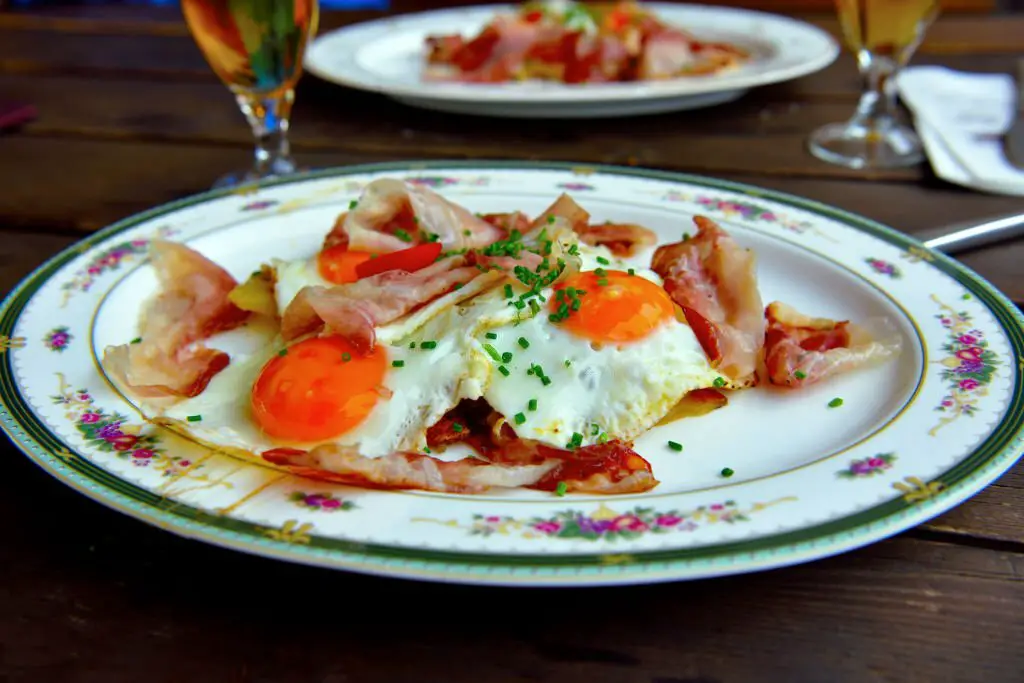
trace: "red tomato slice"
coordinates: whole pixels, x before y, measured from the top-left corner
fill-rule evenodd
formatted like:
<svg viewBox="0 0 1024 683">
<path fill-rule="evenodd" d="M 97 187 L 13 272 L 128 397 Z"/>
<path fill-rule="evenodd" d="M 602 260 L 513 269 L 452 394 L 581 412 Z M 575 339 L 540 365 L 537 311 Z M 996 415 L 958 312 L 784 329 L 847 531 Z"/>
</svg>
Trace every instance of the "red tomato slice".
<svg viewBox="0 0 1024 683">
<path fill-rule="evenodd" d="M 403 270 L 409 272 L 417 271 L 433 263 L 441 253 L 442 249 L 440 242 L 433 242 L 419 245 L 406 249 L 381 255 L 358 264 L 356 268 L 356 273 L 360 279 L 391 270 Z"/>
</svg>

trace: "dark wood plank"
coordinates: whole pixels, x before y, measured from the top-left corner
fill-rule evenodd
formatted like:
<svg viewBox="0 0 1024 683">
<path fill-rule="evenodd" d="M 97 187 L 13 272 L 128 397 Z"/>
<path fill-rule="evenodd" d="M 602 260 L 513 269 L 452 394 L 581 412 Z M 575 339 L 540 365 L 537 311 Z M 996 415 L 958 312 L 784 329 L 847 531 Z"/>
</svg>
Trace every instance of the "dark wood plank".
<svg viewBox="0 0 1024 683">
<path fill-rule="evenodd" d="M 221 173 L 237 169 L 248 164 L 247 150 L 241 147 L 11 136 L 0 139 L 0 156 L 9 162 L 0 174 L 5 191 L 0 196 L 0 224 L 12 227 L 90 231 L 143 209 L 206 189 Z M 763 175 L 720 173 L 714 175 L 801 195 L 851 210 L 910 233 L 958 221 L 1018 210 L 1019 199 L 983 195 L 936 182 L 911 185 L 895 183 L 786 178 L 768 174 L 771 168 L 767 162 Z M 1024 259 L 1024 243 L 1018 241 L 1007 246 L 979 250 L 964 260 L 1016 300 L 1024 300 L 1024 283 L 1021 279 L 1019 265 Z M 303 151 L 300 162 L 318 167 L 365 162 L 437 157 L 419 145 L 410 145 L 403 155 L 393 152 Z M 54 168 L 76 181 L 62 184 L 57 192 L 52 184 Z M 628 151 L 611 158 L 607 161 L 626 161 Z M 707 170 L 707 166 L 682 166 L 684 170 Z M 471 148 L 465 154 L 448 156 L 475 157 Z M 574 160 L 567 149 L 565 159 Z"/>
<path fill-rule="evenodd" d="M 1024 548 L 1024 462 L 1019 464 L 994 483 L 979 493 L 968 502 L 921 526 L 921 529 L 973 539 L 981 539 L 1019 544 Z"/>
<path fill-rule="evenodd" d="M 0 676 L 11 683 L 90 683 L 97 680 L 205 683 L 287 681 L 391 683 L 486 683 L 515 680 L 591 683 L 595 681 L 666 683 L 873 681 L 986 683 L 1015 680 L 1024 665 L 1024 652 L 1017 646 L 1024 635 L 1024 556 L 901 537 L 841 557 L 761 574 L 687 583 L 614 589 L 559 591 L 485 589 L 384 580 L 278 563 L 181 539 L 117 514 L 62 487 L 7 447 L 5 476 L 0 479 L 0 518 L 7 520 L 0 574 L 0 641 L 6 646 Z M 373 600 L 361 606 L 357 595 Z"/>
</svg>

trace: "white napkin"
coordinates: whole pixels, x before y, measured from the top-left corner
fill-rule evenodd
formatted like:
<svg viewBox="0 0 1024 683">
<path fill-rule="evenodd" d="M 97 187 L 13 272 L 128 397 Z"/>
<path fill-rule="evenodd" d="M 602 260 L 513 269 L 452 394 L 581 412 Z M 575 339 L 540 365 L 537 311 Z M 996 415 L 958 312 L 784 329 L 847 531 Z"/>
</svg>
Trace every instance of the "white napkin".
<svg viewBox="0 0 1024 683">
<path fill-rule="evenodd" d="M 897 84 L 901 98 L 914 115 L 916 128 L 936 175 L 950 182 L 992 193 L 1024 196 L 1024 170 L 1017 169 L 1006 160 L 1002 147 L 1001 136 L 1012 124 L 1016 116 L 1016 86 L 1009 74 L 982 74 L 961 72 L 938 66 L 922 66 L 905 69 L 899 76 Z"/>
</svg>

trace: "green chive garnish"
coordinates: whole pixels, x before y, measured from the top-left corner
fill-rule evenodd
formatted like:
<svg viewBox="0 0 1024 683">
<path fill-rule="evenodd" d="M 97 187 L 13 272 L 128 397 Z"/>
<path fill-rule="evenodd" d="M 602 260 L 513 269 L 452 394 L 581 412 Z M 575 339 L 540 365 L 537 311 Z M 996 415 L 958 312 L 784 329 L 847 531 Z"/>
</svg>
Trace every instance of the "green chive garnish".
<svg viewBox="0 0 1024 683">
<path fill-rule="evenodd" d="M 511 299 L 513 296 L 513 290 L 511 284 L 504 284 L 504 295 L 506 299 Z"/>
<path fill-rule="evenodd" d="M 510 375 L 510 371 L 503 365 L 499 365 L 498 370 L 503 376 L 507 377 Z"/>
<path fill-rule="evenodd" d="M 609 260 L 603 257 L 597 257 L 596 260 L 599 264 L 605 265 L 609 265 L 610 264 Z"/>
<path fill-rule="evenodd" d="M 346 352 L 344 352 L 341 357 L 343 362 L 348 362 L 350 361 L 352 357 L 350 353 Z"/>
<path fill-rule="evenodd" d="M 141 342 L 143 338 L 139 337 L 135 337 L 137 338 L 132 339 L 130 343 L 133 344 L 137 344 Z"/>
<path fill-rule="evenodd" d="M 428 445 L 427 447 L 424 447 L 424 452 L 427 454 L 433 453 L 432 452 Z"/>
<path fill-rule="evenodd" d="M 199 422 L 203 419 L 201 415 L 191 415 L 186 418 L 188 422 Z"/>
<path fill-rule="evenodd" d="M 627 271 L 628 275 L 633 276 L 635 276 L 635 269 L 633 268 L 629 268 Z"/>
<path fill-rule="evenodd" d="M 557 496 L 561 497 L 565 496 L 568 488 L 566 483 L 564 481 L 560 481 L 557 485 L 555 492 Z"/>
<path fill-rule="evenodd" d="M 554 223 L 556 219 L 555 216 L 551 215 L 550 214 L 547 218 L 547 222 L 550 224 L 552 224 Z"/>
<path fill-rule="evenodd" d="M 498 335 L 495 333 L 491 332 L 487 332 L 484 336 L 488 339 L 493 340 L 497 339 Z"/>
<path fill-rule="evenodd" d="M 574 450 L 578 448 L 582 445 L 583 435 L 575 431 L 567 445 L 568 450 Z"/>
<path fill-rule="evenodd" d="M 514 419 L 515 423 L 520 425 L 526 422 L 526 416 L 522 412 L 515 414 Z"/>
<path fill-rule="evenodd" d="M 727 383 L 725 379 L 721 377 L 717 377 L 713 383 L 713 387 L 720 388 L 726 385 Z"/>
<path fill-rule="evenodd" d="M 547 386 L 551 384 L 551 381 L 549 377 L 545 376 L 541 377 L 542 386 Z"/>
<path fill-rule="evenodd" d="M 831 408 L 835 408 L 843 405 L 843 398 L 836 397 L 829 402 L 828 405 Z"/>
<path fill-rule="evenodd" d="M 591 429 L 591 436 L 596 436 L 598 435 L 600 431 L 600 427 L 597 423 L 593 423 Z"/>
<path fill-rule="evenodd" d="M 278 351 L 277 354 L 279 357 L 283 357 L 287 355 L 287 350 L 286 348 Z"/>
<path fill-rule="evenodd" d="M 473 235 L 472 234 L 471 230 L 467 229 L 463 231 L 463 235 L 468 237 L 469 236 Z M 478 216 L 480 215 L 478 214 L 477 214 Z"/>
<path fill-rule="evenodd" d="M 528 410 L 532 411 L 536 411 L 537 407 L 538 404 L 537 399 L 530 399 L 528 402 Z"/>
<path fill-rule="evenodd" d="M 453 290 L 457 290 L 455 291 L 462 289 L 464 285 L 463 283 L 456 283 L 453 288 Z"/>
<path fill-rule="evenodd" d="M 679 443 L 674 441 L 669 440 L 667 443 L 669 447 L 673 450 L 678 452 L 683 450 L 683 446 Z"/>
<path fill-rule="evenodd" d="M 798 370 L 794 373 L 794 377 L 799 380 L 802 380 L 806 378 L 806 374 L 803 372 Z"/>
<path fill-rule="evenodd" d="M 416 347 L 416 342 L 412 341 L 414 342 L 410 342 L 409 347 L 411 349 L 415 349 Z"/>
<path fill-rule="evenodd" d="M 488 343 L 483 344 L 483 348 L 488 355 L 496 362 L 501 362 L 501 356 L 493 346 Z"/>
<path fill-rule="evenodd" d="M 349 209 L 352 210 L 356 208 L 358 204 L 358 200 L 351 200 L 349 204 Z"/>
<path fill-rule="evenodd" d="M 733 468 L 726 467 L 721 470 L 721 476 L 728 478 L 729 477 L 733 476 L 734 472 Z"/>
<path fill-rule="evenodd" d="M 420 348 L 430 350 L 436 348 L 437 344 L 437 341 L 427 340 L 429 341 L 424 341 L 420 343 Z"/>
<path fill-rule="evenodd" d="M 567 369 L 568 368 L 571 366 L 571 361 L 567 359 L 564 361 L 564 365 Z"/>
<path fill-rule="evenodd" d="M 504 363 L 510 363 L 513 358 L 513 354 L 510 352 L 505 352 L 501 354 L 501 361 Z"/>
<path fill-rule="evenodd" d="M 459 423 L 455 422 L 452 424 L 452 428 L 455 433 L 460 433 L 464 430 L 463 426 Z"/>
<path fill-rule="evenodd" d="M 399 240 L 406 242 L 411 242 L 412 238 L 409 233 L 402 229 L 397 229 L 394 234 Z"/>
<path fill-rule="evenodd" d="M 540 306 L 535 299 L 529 299 L 529 305 L 532 313 L 536 315 L 540 312 Z"/>
<path fill-rule="evenodd" d="M 404 367 L 405 363 L 404 360 L 396 360 L 392 362 L 392 367 L 399 368 Z"/>
<path fill-rule="evenodd" d="M 523 337 L 519 337 L 517 341 L 518 345 L 522 348 L 525 349 L 529 348 L 530 344 L 528 340 Z"/>
</svg>

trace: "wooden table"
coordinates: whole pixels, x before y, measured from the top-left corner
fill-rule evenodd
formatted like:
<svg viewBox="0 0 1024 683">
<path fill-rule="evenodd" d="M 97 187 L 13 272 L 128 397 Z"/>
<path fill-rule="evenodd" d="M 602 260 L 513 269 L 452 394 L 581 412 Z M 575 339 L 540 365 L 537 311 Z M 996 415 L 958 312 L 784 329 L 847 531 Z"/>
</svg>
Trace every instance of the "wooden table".
<svg viewBox="0 0 1024 683">
<path fill-rule="evenodd" d="M 966 504 L 907 533 L 857 552 L 799 567 L 719 580 L 610 590 L 520 591 L 424 585 L 291 566 L 188 542 L 95 505 L 48 478 L 7 444 L 0 490 L 3 548 L 0 564 L 0 680 L 15 683 L 167 682 L 446 683 L 505 681 L 696 683 L 759 681 L 1007 682 L 1024 680 L 1024 469 L 1021 465 Z M 174 10 L 89 10 L 0 13 L 0 98 L 30 101 L 40 109 L 38 121 L 0 137 L 0 286 L 6 291 L 43 259 L 90 231 L 144 208 L 205 189 L 220 173 L 248 164 L 249 132 L 224 88 L 214 80 Z M 819 163 L 803 150 L 810 129 L 850 115 L 859 83 L 848 54 L 831 68 L 795 82 L 761 89 L 733 104 L 709 110 L 636 120 L 552 123 L 541 132 L 517 123 L 427 113 L 306 78 L 298 94 L 292 140 L 302 162 L 314 166 L 432 157 L 549 159 L 631 164 L 709 174 L 800 194 L 860 213 L 909 232 L 1022 208 L 1020 199 L 977 194 L 942 183 L 923 167 L 868 176 Z M 933 29 L 917 61 L 977 70 L 1008 70 L 1024 46 L 1024 17 L 944 17 Z M 1024 300 L 1023 242 L 964 254 L 961 259 L 1018 301 Z M 370 17 L 366 13 L 326 15 L 327 27 Z M 359 610 L 352 598 L 368 594 L 378 601 L 373 611 Z M 813 20 L 835 30 L 828 17 Z"/>
</svg>

